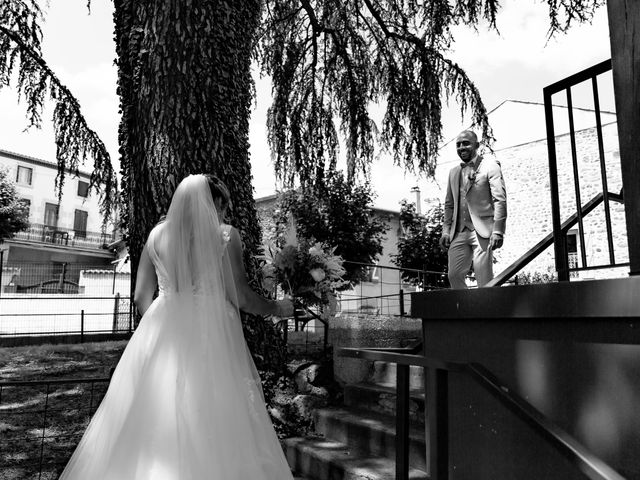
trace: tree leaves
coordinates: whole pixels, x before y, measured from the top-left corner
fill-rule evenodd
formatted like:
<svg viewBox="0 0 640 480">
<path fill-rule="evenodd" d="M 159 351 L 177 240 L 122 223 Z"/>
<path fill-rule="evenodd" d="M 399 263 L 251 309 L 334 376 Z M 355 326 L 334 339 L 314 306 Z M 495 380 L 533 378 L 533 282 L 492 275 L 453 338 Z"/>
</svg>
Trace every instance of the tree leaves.
<svg viewBox="0 0 640 480">
<path fill-rule="evenodd" d="M 28 217 L 28 213 L 19 202 L 17 191 L 14 182 L 9 179 L 6 169 L 0 167 L 0 241 L 11 237 L 16 233 L 29 227 Z"/>
<path fill-rule="evenodd" d="M 28 127 L 39 127 L 42 121 L 41 114 L 48 96 L 54 103 L 53 121 L 56 146 L 56 158 L 58 165 L 56 184 L 58 195 L 62 196 L 62 188 L 68 171 L 77 173 L 79 168 L 90 156 L 94 161 L 89 187 L 100 194 L 100 205 L 105 224 L 114 212 L 117 195 L 117 182 L 110 158 L 105 146 L 98 136 L 88 125 L 81 112 L 79 103 L 69 90 L 57 77 L 42 57 L 41 46 L 42 35 L 40 24 L 43 20 L 42 12 L 36 0 L 13 0 L 0 3 L 0 87 L 13 87 L 17 91 L 18 99 L 26 102 Z"/>
<path fill-rule="evenodd" d="M 398 241 L 398 253 L 392 256 L 392 261 L 401 268 L 406 269 L 402 271 L 402 278 L 424 289 L 435 288 L 444 288 L 449 286 L 448 278 L 445 273 L 447 269 L 448 259 L 447 252 L 440 247 L 439 242 L 442 231 L 442 224 L 444 212 L 441 205 L 433 207 L 424 216 L 417 213 L 415 204 L 403 200 L 401 208 L 400 220 L 403 228 L 403 235 Z"/>
<path fill-rule="evenodd" d="M 320 191 L 309 188 L 303 188 L 282 193 L 278 200 L 276 227 L 281 233 L 278 237 L 278 246 L 282 248 L 285 237 L 283 230 L 289 229 L 291 216 L 295 221 L 295 228 L 297 236 L 311 243 L 320 242 L 335 248 L 335 254 L 340 256 L 347 262 L 343 265 L 347 272 L 344 279 L 355 284 L 366 276 L 367 267 L 359 264 L 368 264 L 375 263 L 377 258 L 382 252 L 382 242 L 388 227 L 387 222 L 372 213 L 373 194 L 369 186 L 350 183 L 340 172 L 329 172 Z"/>
<path fill-rule="evenodd" d="M 273 84 L 273 103 L 268 113 L 269 141 L 277 175 L 287 189 L 295 184 L 320 186 L 327 172 L 336 169 L 339 147 L 344 146 L 348 179 L 366 178 L 374 155 L 374 143 L 391 155 L 395 164 L 407 170 L 433 176 L 442 138 L 442 101 L 456 100 L 462 114 L 469 113 L 484 142 L 490 146 L 493 138 L 486 111 L 479 92 L 464 70 L 445 56 L 453 41 L 451 27 L 462 24 L 476 29 L 482 20 L 492 29 L 497 29 L 498 0 L 265 0 L 265 13 L 258 56 L 264 72 L 271 75 Z M 547 0 L 550 19 L 550 35 L 567 29 L 571 24 L 590 20 L 595 10 L 605 0 Z M 369 107 L 375 103 L 385 107 L 380 133 L 369 115 Z"/>
</svg>

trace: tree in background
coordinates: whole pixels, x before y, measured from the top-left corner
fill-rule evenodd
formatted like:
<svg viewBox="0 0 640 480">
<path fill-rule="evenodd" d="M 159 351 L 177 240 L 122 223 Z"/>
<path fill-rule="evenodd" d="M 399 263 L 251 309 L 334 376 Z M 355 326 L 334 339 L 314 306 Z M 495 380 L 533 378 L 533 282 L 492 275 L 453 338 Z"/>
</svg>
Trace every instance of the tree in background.
<svg viewBox="0 0 640 480">
<path fill-rule="evenodd" d="M 5 239 L 13 237 L 14 234 L 29 227 L 28 216 L 28 212 L 19 201 L 14 182 L 10 180 L 6 169 L 0 167 L 0 242 Z"/>
<path fill-rule="evenodd" d="M 349 183 L 341 172 L 329 172 L 322 187 L 319 191 L 306 187 L 281 193 L 279 198 L 276 217 L 277 239 L 278 246 L 282 247 L 286 237 L 285 232 L 290 227 L 292 218 L 296 235 L 311 242 L 318 241 L 336 248 L 334 252 L 348 262 L 343 265 L 346 271 L 343 279 L 356 284 L 366 276 L 368 268 L 357 263 L 375 264 L 377 258 L 382 252 L 383 233 L 389 228 L 385 221 L 372 214 L 373 194 L 369 185 Z"/>
<path fill-rule="evenodd" d="M 117 188 L 117 179 L 108 153 L 103 143 L 98 136 L 88 125 L 81 112 L 80 104 L 67 87 L 62 83 L 44 60 L 41 47 L 42 33 L 40 25 L 43 21 L 43 13 L 37 0 L 11 0 L 0 2 L 0 89 L 11 86 L 15 89 L 19 99 L 25 100 L 27 111 L 27 128 L 40 127 L 42 121 L 41 114 L 46 100 L 50 99 L 54 105 L 53 116 L 58 172 L 56 183 L 58 195 L 62 196 L 62 189 L 68 171 L 77 173 L 79 168 L 87 159 L 92 158 L 94 163 L 88 187 L 100 195 L 100 204 L 105 226 L 110 215 L 114 212 Z"/>
<path fill-rule="evenodd" d="M 431 287 L 444 288 L 450 286 L 446 275 L 448 258 L 447 253 L 440 247 L 439 242 L 441 236 L 444 211 L 440 204 L 431 208 L 424 216 L 417 213 L 415 203 L 410 203 L 404 199 L 401 204 L 400 220 L 405 234 L 397 241 L 398 254 L 392 255 L 392 261 L 401 268 L 444 273 L 423 274 L 415 271 L 403 271 L 402 275 L 404 279 L 414 285 L 427 289 Z"/>
<path fill-rule="evenodd" d="M 272 76 L 274 100 L 267 119 L 277 175 L 288 188 L 297 182 L 320 193 L 328 172 L 336 171 L 340 133 L 346 146 L 347 182 L 367 176 L 377 136 L 399 165 L 432 175 L 441 137 L 441 100 L 455 98 L 489 140 L 491 133 L 479 92 L 460 66 L 445 57 L 452 40 L 451 27 L 463 23 L 475 28 L 483 17 L 495 29 L 499 0 L 435 0 L 428 2 L 397 0 L 263 0 L 229 1 L 216 0 L 168 2 L 161 0 L 113 0 L 121 118 L 119 134 L 122 179 L 120 192 L 121 216 L 134 272 L 147 234 L 167 207 L 175 186 L 187 173 L 210 172 L 219 175 L 231 188 L 234 205 L 230 220 L 240 230 L 246 245 L 245 258 L 249 273 L 255 272 L 252 259 L 258 248 L 259 230 L 253 199 L 248 149 L 248 124 L 253 87 L 250 68 L 253 53 L 259 58 L 263 71 Z M 102 188 L 102 209 L 109 214 L 117 197 L 115 175 L 106 149 L 82 116 L 77 101 L 46 64 L 40 48 L 42 13 L 36 0 L 0 1 L 0 87 L 13 85 L 26 102 L 29 125 L 38 125 L 45 97 L 50 96 L 55 103 L 54 120 L 57 147 L 58 187 L 64 182 L 66 168 L 76 171 L 87 156 L 94 159 L 91 187 Z M 565 30 L 572 22 L 589 20 L 603 0 L 548 0 L 552 32 Z M 246 321 L 247 337 L 258 364 L 276 365 L 282 361 L 282 346 L 264 321 Z M 387 104 L 380 135 L 367 110 L 371 101 Z"/>
<path fill-rule="evenodd" d="M 442 101 L 456 100 L 463 114 L 469 113 L 474 124 L 481 130 L 484 143 L 489 145 L 492 139 L 487 113 L 479 92 L 462 67 L 448 58 L 449 49 L 454 42 L 452 27 L 463 24 L 475 29 L 483 19 L 490 29 L 497 30 L 496 21 L 500 6 L 498 0 L 433 0 L 422 2 L 414 0 L 265 0 L 265 16 L 261 26 L 260 58 L 263 71 L 272 77 L 273 102 L 268 114 L 269 139 L 278 175 L 289 188 L 297 182 L 303 185 L 322 185 L 326 171 L 336 170 L 340 135 L 347 165 L 347 180 L 352 181 L 358 176 L 367 177 L 376 139 L 397 165 L 432 176 L 442 141 L 441 126 Z M 550 19 L 550 35 L 557 31 L 565 31 L 573 22 L 589 20 L 604 0 L 547 0 Z M 369 106 L 375 103 L 385 106 L 384 117 L 380 128 L 370 119 Z"/>
</svg>

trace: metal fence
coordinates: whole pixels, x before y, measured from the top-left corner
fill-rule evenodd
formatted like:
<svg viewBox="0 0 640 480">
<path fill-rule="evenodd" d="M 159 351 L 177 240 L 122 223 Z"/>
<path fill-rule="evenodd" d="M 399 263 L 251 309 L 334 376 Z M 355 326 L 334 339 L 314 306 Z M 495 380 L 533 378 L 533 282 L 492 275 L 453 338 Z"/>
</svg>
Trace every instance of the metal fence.
<svg viewBox="0 0 640 480">
<path fill-rule="evenodd" d="M 119 272 L 117 265 L 111 264 L 96 265 L 80 263 L 54 262 L 43 263 L 27 262 L 7 262 L 0 270 L 0 295 L 15 293 L 44 294 L 72 294 L 111 295 L 118 293 L 122 295 L 130 295 L 130 272 Z"/>
<path fill-rule="evenodd" d="M 355 262 L 344 262 L 360 265 L 367 269 L 367 278 L 356 285 L 351 289 L 339 293 L 338 310 L 342 313 L 358 313 L 378 315 L 395 315 L 404 316 L 409 314 L 411 306 L 409 293 L 420 291 L 441 289 L 445 287 L 446 272 L 412 269 Z M 407 278 L 413 278 L 410 283 Z"/>
<path fill-rule="evenodd" d="M 93 379 L 33 381 L 10 381 L 0 382 L 0 452 L 0 477 L 4 480 L 52 480 L 57 479 L 84 432 L 89 421 L 106 392 L 110 378 L 95 378 Z"/>
<path fill-rule="evenodd" d="M 604 145 L 603 128 L 601 114 L 598 78 L 612 69 L 611 59 L 609 59 L 547 86 L 543 90 L 547 136 L 553 230 L 553 239 L 556 267 L 559 281 L 570 281 L 572 271 L 606 269 L 614 267 L 626 267 L 629 263 L 620 261 L 621 254 L 616 257 L 610 202 L 623 202 L 622 192 L 618 193 L 609 191 L 609 183 Z M 590 88 L 593 100 L 593 108 L 598 148 L 598 158 L 601 179 L 599 193 L 583 204 L 581 195 L 585 193 L 581 184 L 580 168 L 584 168 L 579 160 L 579 147 L 576 143 L 576 129 L 574 123 L 574 111 L 572 91 L 581 84 Z M 561 199 L 559 175 L 559 164 L 556 149 L 556 138 L 554 122 L 554 96 L 558 94 L 564 94 L 566 99 L 571 153 L 571 174 L 573 182 L 573 199 L 575 203 L 575 221 L 570 225 L 562 219 Z M 601 201 L 603 205 L 608 257 L 595 266 L 587 260 L 586 244 L 584 219 Z M 578 227 L 576 261 L 575 266 L 571 265 L 568 246 L 568 232 L 576 222 Z"/>
<path fill-rule="evenodd" d="M 66 335 L 105 334 L 120 334 L 131 333 L 134 327 L 132 319 L 132 303 L 130 297 L 117 294 L 112 296 L 56 295 L 5 294 L 0 301 L 0 337 Z"/>
</svg>

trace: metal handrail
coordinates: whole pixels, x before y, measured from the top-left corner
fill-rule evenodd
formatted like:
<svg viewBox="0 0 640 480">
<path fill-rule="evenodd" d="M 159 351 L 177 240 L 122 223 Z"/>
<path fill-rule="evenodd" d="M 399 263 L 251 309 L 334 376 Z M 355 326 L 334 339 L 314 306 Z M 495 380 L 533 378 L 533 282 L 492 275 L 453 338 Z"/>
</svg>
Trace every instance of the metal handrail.
<svg viewBox="0 0 640 480">
<path fill-rule="evenodd" d="M 576 206 L 577 222 L 579 226 L 580 252 L 583 266 L 587 266 L 586 260 L 585 242 L 580 195 L 580 183 L 573 117 L 573 110 L 571 88 L 585 81 L 591 81 L 596 119 L 596 125 L 602 185 L 602 190 L 605 202 L 605 214 L 610 262 L 615 266 L 615 258 L 613 252 L 613 243 L 610 212 L 609 208 L 605 161 L 602 137 L 602 127 L 600 115 L 600 104 L 597 86 L 597 76 L 611 70 L 612 64 L 609 59 L 545 87 L 543 91 L 549 165 L 552 221 L 555 238 L 553 242 L 555 253 L 556 269 L 559 281 L 568 281 L 570 276 L 566 243 L 561 229 L 559 188 L 552 95 L 565 91 L 567 102 L 567 110 L 570 129 L 571 155 Z"/>
<path fill-rule="evenodd" d="M 342 263 L 345 263 L 370 267 L 374 267 L 391 270 L 412 272 L 419 273 L 424 273 L 442 275 L 447 273 L 442 271 L 423 270 L 411 268 L 400 267 L 396 267 L 387 265 L 383 265 L 368 263 L 346 260 Z"/>
<path fill-rule="evenodd" d="M 521 270 L 554 243 L 555 233 L 551 232 L 543 238 L 529 250 L 490 281 L 486 287 L 501 286 L 511 277 Z M 563 236 L 577 223 L 579 219 L 589 214 L 604 201 L 605 196 L 612 201 L 623 203 L 623 199 L 622 195 L 611 192 L 607 192 L 607 196 L 602 192 L 595 196 L 581 208 L 581 212 L 577 212 L 572 215 L 560 225 L 560 230 Z M 607 265 L 607 267 L 615 266 L 617 265 Z M 575 271 L 580 269 L 571 269 Z"/>
<path fill-rule="evenodd" d="M 64 227 L 35 223 L 30 223 L 28 227 L 24 230 L 16 233 L 13 238 L 17 240 L 24 240 L 50 244 L 91 248 L 98 249 L 104 249 L 107 245 L 115 240 L 115 231 L 110 233 L 104 232 L 96 232 L 85 230 L 80 230 L 68 227 Z"/>
<path fill-rule="evenodd" d="M 397 364 L 396 425 L 396 480 L 409 480 L 409 366 L 416 366 L 425 368 L 425 409 L 429 418 L 427 433 L 428 438 L 429 476 L 430 480 L 447 480 L 449 464 L 448 453 L 448 427 L 447 423 L 448 409 L 448 372 L 454 372 L 467 374 L 530 427 L 537 432 L 551 445 L 592 480 L 625 480 L 622 476 L 604 462 L 595 456 L 576 440 L 528 402 L 499 381 L 496 376 L 480 364 L 472 363 L 451 362 L 412 354 L 416 351 L 414 345 L 411 349 L 403 348 L 391 349 L 369 348 L 341 348 L 338 352 L 339 356 L 376 361 L 384 361 Z"/>
</svg>

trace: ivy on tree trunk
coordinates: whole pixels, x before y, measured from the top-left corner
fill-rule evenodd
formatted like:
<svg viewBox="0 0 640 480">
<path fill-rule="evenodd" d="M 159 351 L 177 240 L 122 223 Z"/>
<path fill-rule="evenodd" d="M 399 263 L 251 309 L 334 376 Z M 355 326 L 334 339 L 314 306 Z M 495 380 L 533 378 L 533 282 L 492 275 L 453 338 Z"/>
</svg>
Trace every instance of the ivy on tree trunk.
<svg viewBox="0 0 640 480">
<path fill-rule="evenodd" d="M 122 221 L 131 258 L 132 272 L 136 271 L 142 248 L 151 229 L 167 211 L 177 184 L 187 175 L 193 173 L 214 173 L 229 186 L 232 202 L 228 219 L 240 232 L 244 242 L 247 271 L 257 287 L 257 271 L 252 260 L 258 251 L 261 235 L 253 198 L 248 148 L 248 132 L 253 85 L 250 70 L 254 34 L 260 20 L 260 2 L 256 0 L 237 2 L 184 0 L 180 2 L 115 0 L 115 35 L 118 59 L 118 90 L 122 115 L 119 133 L 122 178 L 121 185 Z M 244 323 L 246 336 L 259 368 L 273 371 L 283 368 L 284 346 L 272 326 L 259 318 L 247 317 Z"/>
</svg>

